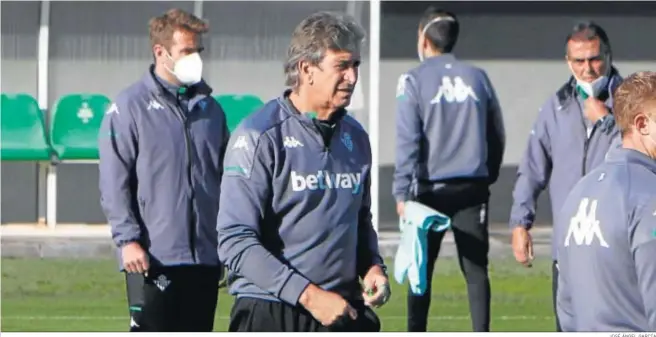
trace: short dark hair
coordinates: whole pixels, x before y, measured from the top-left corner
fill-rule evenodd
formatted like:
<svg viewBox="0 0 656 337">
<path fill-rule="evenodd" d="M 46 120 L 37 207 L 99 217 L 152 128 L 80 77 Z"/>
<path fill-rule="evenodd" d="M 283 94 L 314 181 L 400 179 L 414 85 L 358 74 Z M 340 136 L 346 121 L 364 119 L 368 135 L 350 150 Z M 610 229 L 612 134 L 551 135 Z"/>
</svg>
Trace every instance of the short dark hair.
<svg viewBox="0 0 656 337">
<path fill-rule="evenodd" d="M 610 43 L 607 35 L 604 29 L 593 21 L 578 22 L 572 29 L 573 30 L 569 33 L 565 42 L 565 46 L 566 56 L 568 51 L 567 47 L 568 41 L 589 41 L 599 39 L 600 41 L 600 53 L 609 57 L 612 55 Z"/>
<path fill-rule="evenodd" d="M 195 33 L 196 34 L 203 34 L 208 32 L 209 27 L 208 23 L 192 14 L 177 8 L 169 10 L 162 15 L 152 18 L 149 22 L 149 34 L 151 45 L 151 47 L 157 44 L 164 45 L 167 49 L 171 46 L 173 34 L 177 30 L 183 30 Z"/>
<path fill-rule="evenodd" d="M 444 10 L 438 8 L 430 5 L 425 11 L 422 16 L 419 23 L 419 30 L 421 31 L 425 30 L 425 36 L 432 44 L 438 50 L 445 53 L 450 53 L 456 44 L 459 33 L 459 23 L 454 13 Z M 433 20 L 444 17 L 449 17 L 454 20 L 447 20 L 432 22 Z"/>
</svg>

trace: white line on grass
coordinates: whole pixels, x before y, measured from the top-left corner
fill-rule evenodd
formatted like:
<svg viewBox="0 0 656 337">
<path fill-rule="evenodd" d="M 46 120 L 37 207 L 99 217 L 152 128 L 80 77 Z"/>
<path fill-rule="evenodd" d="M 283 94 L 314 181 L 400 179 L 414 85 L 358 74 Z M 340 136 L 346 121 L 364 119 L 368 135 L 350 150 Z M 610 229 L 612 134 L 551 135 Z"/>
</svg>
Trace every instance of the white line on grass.
<svg viewBox="0 0 656 337">
<path fill-rule="evenodd" d="M 100 321 L 107 320 L 129 320 L 129 316 L 2 316 L 2 320 L 12 320 L 35 321 L 54 321 L 58 320 L 79 321 L 92 321 L 96 320 Z M 492 320 L 510 321 L 523 320 L 530 320 L 534 321 L 539 320 L 552 320 L 554 316 L 536 316 L 519 315 L 515 316 L 498 316 L 492 317 Z M 455 321 L 466 320 L 470 320 L 470 316 L 429 316 L 429 320 Z M 406 319 L 406 316 L 380 316 L 380 320 L 395 320 Z M 219 316 L 219 320 L 228 320 L 230 316 Z"/>
</svg>

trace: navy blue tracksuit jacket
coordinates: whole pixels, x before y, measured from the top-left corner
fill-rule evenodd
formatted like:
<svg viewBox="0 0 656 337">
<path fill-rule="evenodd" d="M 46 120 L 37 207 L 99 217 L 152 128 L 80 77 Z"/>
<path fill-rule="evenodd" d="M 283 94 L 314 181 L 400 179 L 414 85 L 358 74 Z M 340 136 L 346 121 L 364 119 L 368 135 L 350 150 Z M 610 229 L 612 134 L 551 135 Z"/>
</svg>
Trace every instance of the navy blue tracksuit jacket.
<svg viewBox="0 0 656 337">
<path fill-rule="evenodd" d="M 530 228 L 535 218 L 537 198 L 542 190 L 549 186 L 550 197 L 554 219 L 563 202 L 573 186 L 586 174 L 602 163 L 612 144 L 618 141 L 619 133 L 612 114 L 612 92 L 623 80 L 614 67 L 607 88 L 600 97 L 611 112 L 607 118 L 589 127 L 583 113 L 583 101 L 575 89 L 576 82 L 573 77 L 556 92 L 541 108 L 528 140 L 528 145 L 520 163 L 513 193 L 513 203 L 510 216 L 510 228 L 519 225 Z M 552 255 L 556 260 L 556 247 L 552 245 Z M 554 227 L 555 235 L 559 228 Z"/>
<path fill-rule="evenodd" d="M 357 121 L 344 111 L 336 112 L 339 116 L 331 140 L 325 141 L 311 115 L 298 112 L 287 98 L 288 91 L 282 97 L 269 101 L 263 108 L 246 118 L 234 132 L 231 138 L 226 156 L 218 221 L 219 255 L 235 278 L 230 290 L 233 295 L 285 302 L 296 306 L 301 293 L 310 282 L 326 290 L 337 292 L 349 301 L 361 295 L 359 280 L 373 265 L 384 263 L 378 252 L 377 236 L 372 226 L 370 207 L 370 181 L 371 153 L 368 135 Z"/>
<path fill-rule="evenodd" d="M 397 89 L 397 137 L 395 170 L 393 188 L 393 195 L 397 201 L 406 201 L 423 192 L 422 187 L 453 179 L 469 179 L 486 181 L 490 184 L 494 183 L 498 177 L 505 147 L 505 133 L 501 111 L 493 86 L 484 70 L 458 60 L 451 54 L 446 54 L 429 58 L 400 78 Z"/>
<path fill-rule="evenodd" d="M 177 97 L 155 77 L 152 68 L 136 83 L 119 93 L 113 104 L 104 117 L 99 134 L 100 163 L 99 168 L 101 204 L 110 225 L 115 244 L 119 246 L 132 241 L 140 242 L 149 253 L 152 264 L 167 266 L 196 264 L 209 265 L 218 265 L 217 247 L 216 216 L 218 212 L 223 157 L 229 136 L 224 112 L 219 105 L 210 95 L 212 90 L 204 81 L 190 87 L 183 96 Z"/>
<path fill-rule="evenodd" d="M 564 201 L 562 209 L 557 212 L 556 227 L 563 228 L 552 238 L 557 249 L 559 270 L 557 302 L 557 314 L 563 330 L 567 332 L 586 331 L 626 331 L 641 332 L 656 331 L 656 161 L 642 153 L 634 150 L 622 148 L 613 151 L 607 160 L 589 173 L 577 183 Z"/>
</svg>

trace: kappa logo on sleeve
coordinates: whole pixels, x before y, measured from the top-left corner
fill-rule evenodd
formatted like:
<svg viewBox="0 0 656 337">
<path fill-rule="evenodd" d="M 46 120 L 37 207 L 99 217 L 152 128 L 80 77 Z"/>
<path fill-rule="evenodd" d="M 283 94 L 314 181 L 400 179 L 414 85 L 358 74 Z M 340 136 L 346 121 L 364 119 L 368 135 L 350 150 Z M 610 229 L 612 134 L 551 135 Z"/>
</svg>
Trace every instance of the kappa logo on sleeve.
<svg viewBox="0 0 656 337">
<path fill-rule="evenodd" d="M 249 150 L 248 142 L 247 141 L 245 136 L 239 136 L 235 142 L 232 147 L 232 149 L 240 149 Z"/>
<path fill-rule="evenodd" d="M 404 74 L 399 77 L 399 79 L 397 83 L 396 94 L 396 98 L 401 98 L 405 97 L 406 85 L 407 80 L 409 76 L 410 75 Z"/>
<path fill-rule="evenodd" d="M 164 108 L 161 103 L 153 99 L 149 101 L 147 108 L 148 111 L 153 110 L 163 110 Z"/>
<path fill-rule="evenodd" d="M 223 172 L 225 176 L 232 176 L 241 177 L 249 179 L 250 178 L 254 159 L 256 144 L 254 140 L 249 135 L 245 135 L 233 135 L 225 155 Z"/>
<path fill-rule="evenodd" d="M 117 114 L 119 114 L 119 111 L 117 106 L 116 103 L 112 103 L 109 109 L 106 111 L 106 115 Z"/>
</svg>

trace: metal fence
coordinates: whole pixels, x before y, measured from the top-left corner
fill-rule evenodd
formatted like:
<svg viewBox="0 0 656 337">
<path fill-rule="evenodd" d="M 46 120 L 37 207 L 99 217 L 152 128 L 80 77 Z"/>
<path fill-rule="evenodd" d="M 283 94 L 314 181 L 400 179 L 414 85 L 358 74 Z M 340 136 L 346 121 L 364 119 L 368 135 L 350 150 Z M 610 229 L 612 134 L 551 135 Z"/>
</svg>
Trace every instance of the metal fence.
<svg viewBox="0 0 656 337">
<path fill-rule="evenodd" d="M 373 180 L 377 220 L 381 228 L 395 229 L 394 201 L 391 196 L 395 133 L 394 120 L 394 89 L 399 75 L 417 65 L 415 41 L 419 15 L 428 4 L 424 2 L 306 1 L 106 1 L 2 1 L 1 6 L 1 91 L 9 93 L 27 93 L 37 98 L 42 109 L 48 110 L 64 94 L 79 92 L 99 93 L 111 97 L 142 74 L 151 60 L 147 30 L 148 19 L 175 6 L 196 13 L 210 22 L 210 32 L 204 41 L 207 48 L 204 57 L 205 77 L 218 93 L 253 93 L 266 101 L 280 94 L 283 88 L 282 63 L 293 27 L 310 13 L 320 10 L 342 11 L 354 15 L 367 29 L 373 52 L 366 46 L 359 85 L 360 103 L 354 114 L 369 130 L 377 156 L 378 178 Z M 457 56 L 487 70 L 499 96 L 508 133 L 508 144 L 500 179 L 493 188 L 489 217 L 497 224 L 507 221 L 515 172 L 538 108 L 569 76 L 563 57 L 564 38 L 574 23 L 582 19 L 594 19 L 607 30 L 613 47 L 615 64 L 622 74 L 656 68 L 656 44 L 649 43 L 656 28 L 656 2 L 605 2 L 601 5 L 579 2 L 549 4 L 545 2 L 471 2 L 457 1 L 438 4 L 457 13 L 461 22 L 461 36 L 455 50 Z M 95 164 L 65 163 L 54 169 L 47 163 L 8 163 L 2 162 L 2 198 L 0 219 L 2 223 L 79 223 L 106 223 L 98 203 L 97 168 Z M 550 223 L 549 203 L 544 192 L 539 203 L 538 222 Z"/>
</svg>

